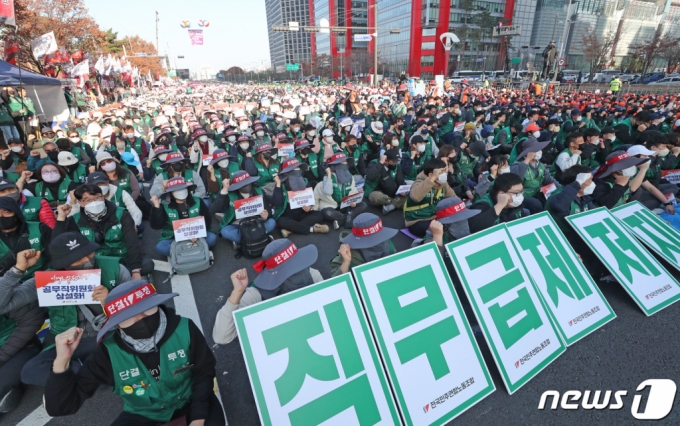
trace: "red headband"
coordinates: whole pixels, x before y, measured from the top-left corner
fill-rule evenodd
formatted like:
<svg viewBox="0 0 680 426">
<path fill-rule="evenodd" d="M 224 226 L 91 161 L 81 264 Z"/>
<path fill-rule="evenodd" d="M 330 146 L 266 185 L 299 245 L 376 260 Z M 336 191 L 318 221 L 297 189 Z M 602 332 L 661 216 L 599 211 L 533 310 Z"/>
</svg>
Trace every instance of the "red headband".
<svg viewBox="0 0 680 426">
<path fill-rule="evenodd" d="M 250 175 L 246 172 L 238 176 L 235 176 L 232 181 L 232 184 L 235 184 L 250 178 Z"/>
<path fill-rule="evenodd" d="M 155 288 L 151 283 L 147 283 L 142 286 L 114 300 L 105 304 L 104 312 L 109 317 L 126 309 L 138 303 L 147 298 L 156 294 Z"/>
<path fill-rule="evenodd" d="M 168 190 L 175 186 L 181 185 L 185 185 L 187 183 L 186 182 L 183 178 L 179 177 L 178 178 L 174 178 L 167 181 L 166 186 L 166 190 Z"/>
<path fill-rule="evenodd" d="M 465 202 L 460 201 L 460 203 L 450 206 L 444 209 L 440 210 L 436 212 L 436 218 L 439 219 L 453 215 L 458 213 L 466 209 L 466 207 Z"/>
<path fill-rule="evenodd" d="M 628 155 L 629 154 L 625 152 L 617 156 L 606 161 L 606 165 L 610 166 L 620 161 L 631 157 Z"/>
<path fill-rule="evenodd" d="M 272 148 L 272 146 L 268 144 L 263 144 L 259 146 L 258 145 L 257 151 L 258 153 L 262 151 L 269 150 L 273 149 Z"/>
<path fill-rule="evenodd" d="M 346 160 L 347 157 L 344 154 L 340 153 L 332 156 L 328 161 L 329 163 L 334 162 L 340 159 Z"/>
<path fill-rule="evenodd" d="M 359 228 L 353 227 L 352 230 L 353 235 L 359 237 L 363 237 L 373 235 L 379 233 L 383 229 L 381 220 L 378 220 L 375 224 L 368 227 L 363 228 Z"/>
<path fill-rule="evenodd" d="M 275 255 L 266 260 L 261 260 L 255 263 L 253 267 L 258 273 L 265 269 L 273 269 L 281 265 L 287 261 L 295 255 L 299 251 L 293 242 L 287 248 Z"/>
</svg>

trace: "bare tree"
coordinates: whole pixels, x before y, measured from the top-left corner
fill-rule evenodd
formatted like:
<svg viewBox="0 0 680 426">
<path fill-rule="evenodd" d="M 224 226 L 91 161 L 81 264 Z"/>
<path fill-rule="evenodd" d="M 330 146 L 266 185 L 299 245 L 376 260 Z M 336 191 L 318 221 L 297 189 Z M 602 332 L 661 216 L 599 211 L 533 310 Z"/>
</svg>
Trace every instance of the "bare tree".
<svg viewBox="0 0 680 426">
<path fill-rule="evenodd" d="M 662 57 L 666 60 L 667 64 L 667 72 L 670 73 L 676 71 L 680 65 L 680 39 L 674 39 L 673 43 L 668 46 L 667 50 L 663 53 Z"/>
<path fill-rule="evenodd" d="M 667 50 L 677 43 L 677 40 L 670 38 L 666 38 L 661 29 L 661 24 L 660 24 L 651 40 L 640 41 L 632 44 L 629 47 L 629 54 L 637 56 L 643 61 L 642 74 L 642 78 L 643 78 L 648 69 L 651 67 L 655 59 L 665 56 Z"/>
<path fill-rule="evenodd" d="M 590 68 L 589 83 L 592 82 L 595 73 L 602 71 L 608 64 L 612 56 L 612 49 L 616 40 L 616 32 L 609 32 L 601 36 L 596 33 L 595 29 L 591 27 L 587 30 L 582 39 L 582 51 L 584 58 L 589 64 Z"/>
</svg>

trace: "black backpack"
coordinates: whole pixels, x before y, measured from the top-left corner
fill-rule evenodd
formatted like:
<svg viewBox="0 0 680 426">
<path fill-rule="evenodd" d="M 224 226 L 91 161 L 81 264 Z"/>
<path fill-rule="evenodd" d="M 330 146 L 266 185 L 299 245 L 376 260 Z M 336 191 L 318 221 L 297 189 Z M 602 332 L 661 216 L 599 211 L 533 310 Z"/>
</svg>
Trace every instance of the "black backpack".
<svg viewBox="0 0 680 426">
<path fill-rule="evenodd" d="M 249 259 L 261 257 L 263 251 L 269 240 L 267 233 L 265 229 L 264 222 L 260 217 L 252 217 L 241 220 L 239 225 L 239 229 L 241 237 L 240 248 L 242 256 Z"/>
</svg>

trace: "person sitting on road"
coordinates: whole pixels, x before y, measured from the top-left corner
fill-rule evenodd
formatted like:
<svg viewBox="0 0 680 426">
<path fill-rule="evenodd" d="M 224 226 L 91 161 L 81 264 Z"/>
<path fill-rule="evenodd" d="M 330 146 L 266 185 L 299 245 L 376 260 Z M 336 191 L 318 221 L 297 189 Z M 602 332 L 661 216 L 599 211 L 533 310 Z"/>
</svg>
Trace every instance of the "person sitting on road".
<svg viewBox="0 0 680 426">
<path fill-rule="evenodd" d="M 155 250 L 161 255 L 168 258 L 174 238 L 174 231 L 172 222 L 176 220 L 192 218 L 200 216 L 204 217 L 207 233 L 206 242 L 210 248 L 217 242 L 217 236 L 211 230 L 212 217 L 208 208 L 195 193 L 196 185 L 188 183 L 180 176 L 176 176 L 167 181 L 164 192 L 160 197 L 153 195 L 151 201 L 153 206 L 151 211 L 150 224 L 152 229 L 162 230 Z"/>
<path fill-rule="evenodd" d="M 159 196 L 164 193 L 168 180 L 174 177 L 182 177 L 186 183 L 195 185 L 194 197 L 203 198 L 206 191 L 203 182 L 189 165 L 189 160 L 179 153 L 169 153 L 162 165 L 163 169 L 162 173 L 156 176 L 149 192 L 150 196 Z"/>
<path fill-rule="evenodd" d="M 278 174 L 279 179 L 283 182 L 281 189 L 283 193 L 285 208 L 282 213 L 276 220 L 285 239 L 292 233 L 307 235 L 311 233 L 329 233 L 329 226 L 321 223 L 324 219 L 324 215 L 320 212 L 312 209 L 313 205 L 292 209 L 288 203 L 289 198 L 288 191 L 301 191 L 310 187 L 302 176 L 301 165 L 296 157 L 282 162 L 281 169 Z"/>
<path fill-rule="evenodd" d="M 342 203 L 342 199 L 350 195 L 354 195 L 359 192 L 355 184 L 354 178 L 348 170 L 347 157 L 343 152 L 339 151 L 330 158 L 326 165 L 326 175 L 323 180 L 314 189 L 315 205 L 314 210 L 321 211 L 326 219 L 333 222 L 334 230 L 344 225 L 345 228 L 351 228 L 353 219 L 366 210 L 367 206 L 365 202 L 353 203 L 346 207 L 341 207 Z"/>
<path fill-rule="evenodd" d="M 237 336 L 233 315 L 234 311 L 283 294 L 323 281 L 323 278 L 319 271 L 310 267 L 316 262 L 318 255 L 317 247 L 312 244 L 299 248 L 288 239 L 282 238 L 269 243 L 265 248 L 260 261 L 256 262 L 252 267 L 259 273 L 250 285 L 246 268 L 238 270 L 231 275 L 233 289 L 225 305 L 218 311 L 212 333 L 213 340 L 219 344 L 227 344 L 234 340 Z M 283 256 L 288 260 L 282 262 Z"/>
<path fill-rule="evenodd" d="M 145 281 L 128 281 L 114 288 L 101 302 L 108 319 L 97 334 L 95 347 L 78 372 L 73 371 L 73 364 L 79 364 L 77 355 L 85 342 L 82 328 L 72 327 L 56 336 L 56 356 L 51 364 L 44 395 L 45 409 L 50 416 L 65 416 L 75 414 L 90 397 L 103 385 L 113 387 L 113 393 L 124 399 L 123 412 L 113 421 L 112 425 L 156 425 L 174 421 L 178 424 L 223 426 L 225 422 L 220 402 L 213 391 L 216 360 L 201 331 L 190 319 L 177 315 L 174 310 L 161 305 L 179 294 L 159 294 L 153 285 Z M 116 303 L 126 299 L 124 304 Z"/>
<path fill-rule="evenodd" d="M 473 233 L 478 232 L 491 227 L 500 223 L 505 223 L 528 215 L 528 210 L 525 211 L 523 203 L 523 192 L 522 179 L 514 173 L 505 173 L 498 176 L 495 180 L 493 186 L 485 196 L 470 206 L 471 209 L 479 210 L 482 212 L 469 220 L 470 231 Z"/>
<path fill-rule="evenodd" d="M 436 218 L 430 222 L 430 226 L 422 243 L 425 244 L 434 241 L 440 249 L 446 244 L 470 235 L 469 219 L 482 212 L 479 210 L 467 208 L 464 201 L 457 197 L 451 197 L 441 200 L 436 207 Z"/>
<path fill-rule="evenodd" d="M 338 251 L 339 254 L 331 261 L 331 276 L 334 277 L 349 272 L 352 268 L 390 255 L 396 253 L 396 249 L 390 239 L 396 235 L 399 230 L 383 227 L 382 220 L 377 216 L 371 213 L 362 213 L 354 219 L 351 233 L 341 239 L 342 243 Z"/>
</svg>

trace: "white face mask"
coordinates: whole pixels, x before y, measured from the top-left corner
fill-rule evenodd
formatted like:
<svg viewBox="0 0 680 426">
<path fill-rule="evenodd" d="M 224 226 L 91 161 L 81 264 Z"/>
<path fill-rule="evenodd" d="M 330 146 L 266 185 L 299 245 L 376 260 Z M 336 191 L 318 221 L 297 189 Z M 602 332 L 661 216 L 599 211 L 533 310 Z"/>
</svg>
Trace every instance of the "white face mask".
<svg viewBox="0 0 680 426">
<path fill-rule="evenodd" d="M 173 197 L 178 200 L 185 200 L 188 196 L 188 191 L 187 189 L 183 189 L 181 190 L 180 190 L 172 192 Z"/>
<path fill-rule="evenodd" d="M 536 138 L 540 137 L 541 133 L 540 135 L 540 131 L 535 131 L 531 134 Z"/>
<path fill-rule="evenodd" d="M 116 143 L 116 148 L 119 150 L 124 150 L 126 148 L 126 144 L 124 143 Z"/>
<path fill-rule="evenodd" d="M 598 145 L 600 141 L 599 138 L 596 138 L 592 140 L 591 141 L 590 143 L 594 145 Z"/>
<path fill-rule="evenodd" d="M 58 138 L 62 138 L 63 136 L 63 132 L 57 132 L 56 135 Z"/>
<path fill-rule="evenodd" d="M 234 142 L 236 139 L 236 137 L 234 136 L 230 136 L 226 139 L 230 142 Z"/>
<path fill-rule="evenodd" d="M 577 123 L 578 122 L 582 121 L 582 116 L 578 116 L 576 119 Z"/>
<path fill-rule="evenodd" d="M 23 147 L 21 146 L 15 146 L 11 148 L 11 151 L 17 153 L 21 152 L 23 149 Z"/>
<path fill-rule="evenodd" d="M 293 133 L 298 133 L 300 131 L 300 127 L 293 127 Z"/>
<path fill-rule="evenodd" d="M 663 157 L 667 156 L 669 153 L 670 152 L 668 148 L 666 148 L 662 150 L 659 150 L 657 155 Z"/>
<path fill-rule="evenodd" d="M 333 143 L 333 136 L 329 136 L 324 138 L 325 143 L 329 144 L 332 143 Z"/>
<path fill-rule="evenodd" d="M 501 174 L 510 173 L 510 168 L 508 167 L 504 168 L 501 168 L 499 173 Z"/>
<path fill-rule="evenodd" d="M 631 167 L 622 170 L 623 177 L 624 176 L 629 178 L 635 176 L 637 172 L 637 168 L 635 166 L 631 166 Z"/>
<path fill-rule="evenodd" d="M 220 168 L 227 168 L 229 164 L 229 160 L 227 158 L 226 160 L 222 160 L 217 163 Z"/>
<path fill-rule="evenodd" d="M 106 196 L 108 194 L 109 190 L 109 186 L 108 185 L 106 186 L 100 186 L 100 188 L 102 192 L 102 194 Z"/>
<path fill-rule="evenodd" d="M 246 142 L 244 142 L 239 144 L 240 148 L 245 151 L 246 150 L 250 147 L 250 143 Z"/>
<path fill-rule="evenodd" d="M 199 141 L 202 143 L 204 143 L 208 141 L 208 137 L 205 135 L 203 135 L 199 137 Z"/>
<path fill-rule="evenodd" d="M 285 122 L 286 125 L 289 125 L 290 123 L 290 119 L 286 119 Z"/>
<path fill-rule="evenodd" d="M 158 157 L 161 162 L 165 162 L 166 158 L 168 154 L 166 153 L 162 153 L 164 154 L 160 154 Z"/>
<path fill-rule="evenodd" d="M 590 195 L 593 193 L 596 186 L 595 182 L 591 182 L 591 184 L 590 184 L 583 189 L 583 194 L 586 195 Z"/>
<path fill-rule="evenodd" d="M 263 137 L 264 135 L 264 131 L 257 131 L 256 134 L 259 137 Z"/>
<path fill-rule="evenodd" d="M 97 215 L 103 211 L 105 207 L 105 201 L 101 200 L 103 201 L 95 201 L 91 202 L 87 205 L 84 207 L 85 211 L 86 211 L 94 215 Z"/>
<path fill-rule="evenodd" d="M 447 181 L 447 174 L 445 173 L 441 173 L 438 177 L 437 182 L 440 184 L 445 184 Z"/>
<path fill-rule="evenodd" d="M 78 143 L 80 140 L 80 138 L 78 137 L 73 137 L 69 139 L 72 143 Z"/>
<path fill-rule="evenodd" d="M 542 151 L 537 151 L 533 161 L 535 162 L 539 162 L 539 161 L 542 157 Z"/>
<path fill-rule="evenodd" d="M 278 117 L 274 120 L 278 123 L 281 123 L 282 122 L 282 118 L 280 117 Z"/>
<path fill-rule="evenodd" d="M 222 133 L 224 131 L 224 127 L 222 126 L 218 127 L 216 129 L 218 133 Z"/>
<path fill-rule="evenodd" d="M 135 138 L 135 134 L 133 133 L 127 133 L 126 136 L 127 138 L 131 139 Z"/>
<path fill-rule="evenodd" d="M 417 144 L 417 149 L 419 153 L 421 153 L 425 152 L 426 148 L 425 144 Z"/>
<path fill-rule="evenodd" d="M 109 172 L 113 171 L 116 169 L 116 165 L 115 162 L 109 162 L 111 163 L 103 164 L 101 167 L 103 171 Z"/>
<path fill-rule="evenodd" d="M 397 139 L 393 140 L 392 140 L 391 144 L 393 145 L 391 146 L 397 147 L 399 144 L 399 140 L 395 140 Z"/>
<path fill-rule="evenodd" d="M 307 133 L 309 137 L 310 136 L 312 137 L 316 136 L 317 132 L 313 130 L 312 130 Z"/>
<path fill-rule="evenodd" d="M 344 128 L 345 132 L 349 132 L 351 130 L 351 126 L 345 126 Z"/>
<path fill-rule="evenodd" d="M 524 198 L 523 194 L 512 195 L 512 200 L 509 204 L 510 207 L 517 207 L 521 205 L 524 199 Z"/>
</svg>

